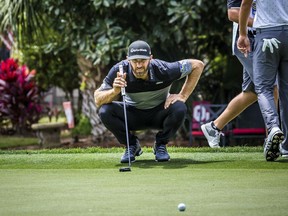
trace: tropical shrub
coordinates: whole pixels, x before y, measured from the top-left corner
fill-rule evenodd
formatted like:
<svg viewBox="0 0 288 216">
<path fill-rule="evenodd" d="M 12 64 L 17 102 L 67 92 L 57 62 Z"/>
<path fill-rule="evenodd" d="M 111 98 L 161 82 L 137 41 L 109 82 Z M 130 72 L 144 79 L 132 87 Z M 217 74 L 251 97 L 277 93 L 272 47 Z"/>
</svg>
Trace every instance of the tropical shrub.
<svg viewBox="0 0 288 216">
<path fill-rule="evenodd" d="M 30 71 L 26 65 L 18 66 L 18 61 L 10 58 L 0 63 L 0 123 L 9 121 L 11 127 L 21 134 L 30 129 L 32 124 L 38 121 L 40 117 L 41 111 L 40 98 L 38 94 L 38 89 L 36 83 L 34 79 L 36 73 L 35 69 Z"/>
<path fill-rule="evenodd" d="M 77 124 L 76 124 L 75 128 L 72 129 L 72 135 L 75 136 L 84 136 L 91 135 L 91 131 L 92 127 L 90 123 L 89 118 L 82 114 L 78 115 L 76 115 L 76 120 Z"/>
</svg>

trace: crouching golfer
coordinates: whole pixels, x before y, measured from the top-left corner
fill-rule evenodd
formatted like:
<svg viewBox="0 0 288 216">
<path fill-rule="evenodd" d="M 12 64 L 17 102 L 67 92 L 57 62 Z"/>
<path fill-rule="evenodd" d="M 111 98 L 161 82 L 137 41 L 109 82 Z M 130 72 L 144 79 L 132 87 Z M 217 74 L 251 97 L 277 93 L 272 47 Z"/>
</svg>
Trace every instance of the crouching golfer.
<svg viewBox="0 0 288 216">
<path fill-rule="evenodd" d="M 131 131 L 150 129 L 160 130 L 156 135 L 154 147 L 154 152 L 156 161 L 169 161 L 170 157 L 166 149 L 166 145 L 170 139 L 174 136 L 184 120 L 187 110 L 185 102 L 194 89 L 199 79 L 204 67 L 203 62 L 199 60 L 187 59 L 174 62 L 167 62 L 152 58 L 150 46 L 144 41 L 139 40 L 130 44 L 128 48 L 128 53 L 127 60 L 123 60 L 112 67 L 103 81 L 102 85 L 96 90 L 94 94 L 96 106 L 99 107 L 99 115 L 103 123 L 115 136 L 120 143 L 126 146 L 126 150 L 124 154 L 121 158 L 121 163 L 128 163 L 130 157 L 131 162 L 135 161 L 135 156 L 141 155 L 142 151 L 138 139 Z M 125 124 L 125 120 L 123 108 L 123 102 L 117 101 L 121 96 L 121 88 L 125 87 L 126 93 L 125 99 L 127 122 L 129 130 L 129 152 L 127 147 Z M 172 82 L 186 76 L 186 80 L 181 90 L 178 94 L 169 94 L 169 90 Z M 119 71 L 119 64 L 123 64 L 124 72 L 123 77 Z"/>
</svg>

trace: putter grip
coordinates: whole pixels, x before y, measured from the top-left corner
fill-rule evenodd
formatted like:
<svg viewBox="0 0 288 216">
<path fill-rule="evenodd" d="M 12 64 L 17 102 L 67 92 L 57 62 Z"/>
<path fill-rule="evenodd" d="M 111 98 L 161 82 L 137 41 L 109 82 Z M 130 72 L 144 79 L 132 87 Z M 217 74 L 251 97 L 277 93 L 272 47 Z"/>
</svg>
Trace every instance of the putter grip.
<svg viewBox="0 0 288 216">
<path fill-rule="evenodd" d="M 123 76 L 124 75 L 123 66 L 121 63 L 119 66 L 119 71 L 121 76 Z M 123 86 L 121 89 L 121 95 L 124 96 L 126 95 L 125 89 Z"/>
</svg>

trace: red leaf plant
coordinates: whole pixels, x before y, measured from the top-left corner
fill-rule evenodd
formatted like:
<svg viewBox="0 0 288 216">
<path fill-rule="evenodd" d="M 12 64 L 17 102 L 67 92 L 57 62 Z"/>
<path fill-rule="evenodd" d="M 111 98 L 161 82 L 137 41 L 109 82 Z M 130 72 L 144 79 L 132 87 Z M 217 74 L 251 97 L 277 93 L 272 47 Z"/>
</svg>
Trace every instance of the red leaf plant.
<svg viewBox="0 0 288 216">
<path fill-rule="evenodd" d="M 12 128 L 16 130 L 16 132 L 22 134 L 26 131 L 31 129 L 31 125 L 39 120 L 42 109 L 40 103 L 40 99 L 38 93 L 38 89 L 36 83 L 34 79 L 36 73 L 35 69 L 30 71 L 26 65 L 19 66 L 17 60 L 10 58 L 0 63 L 0 123 L 3 123 L 3 121 L 8 121 L 12 124 Z"/>
</svg>

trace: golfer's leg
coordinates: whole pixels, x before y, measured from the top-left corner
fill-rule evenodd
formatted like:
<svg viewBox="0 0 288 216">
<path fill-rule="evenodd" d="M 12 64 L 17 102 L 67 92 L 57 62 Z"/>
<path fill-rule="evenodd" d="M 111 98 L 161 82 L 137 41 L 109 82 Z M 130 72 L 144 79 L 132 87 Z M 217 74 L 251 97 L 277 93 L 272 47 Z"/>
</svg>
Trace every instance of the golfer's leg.
<svg viewBox="0 0 288 216">
<path fill-rule="evenodd" d="M 119 142 L 121 144 L 127 144 L 124 114 L 123 103 L 119 102 L 113 102 L 109 104 L 105 104 L 100 107 L 99 112 L 98 114 L 102 122 L 109 131 L 113 133 L 113 134 Z M 136 142 L 135 137 L 129 133 L 129 143 L 132 143 L 131 144 Z"/>
<path fill-rule="evenodd" d="M 154 120 L 157 125 L 157 127 L 161 127 L 162 131 L 158 132 L 156 135 L 156 144 L 167 144 L 175 135 L 178 129 L 180 128 L 184 121 L 187 110 L 185 103 L 178 101 L 175 103 L 170 105 L 169 108 L 160 110 L 155 116 L 155 120 Z"/>
</svg>

